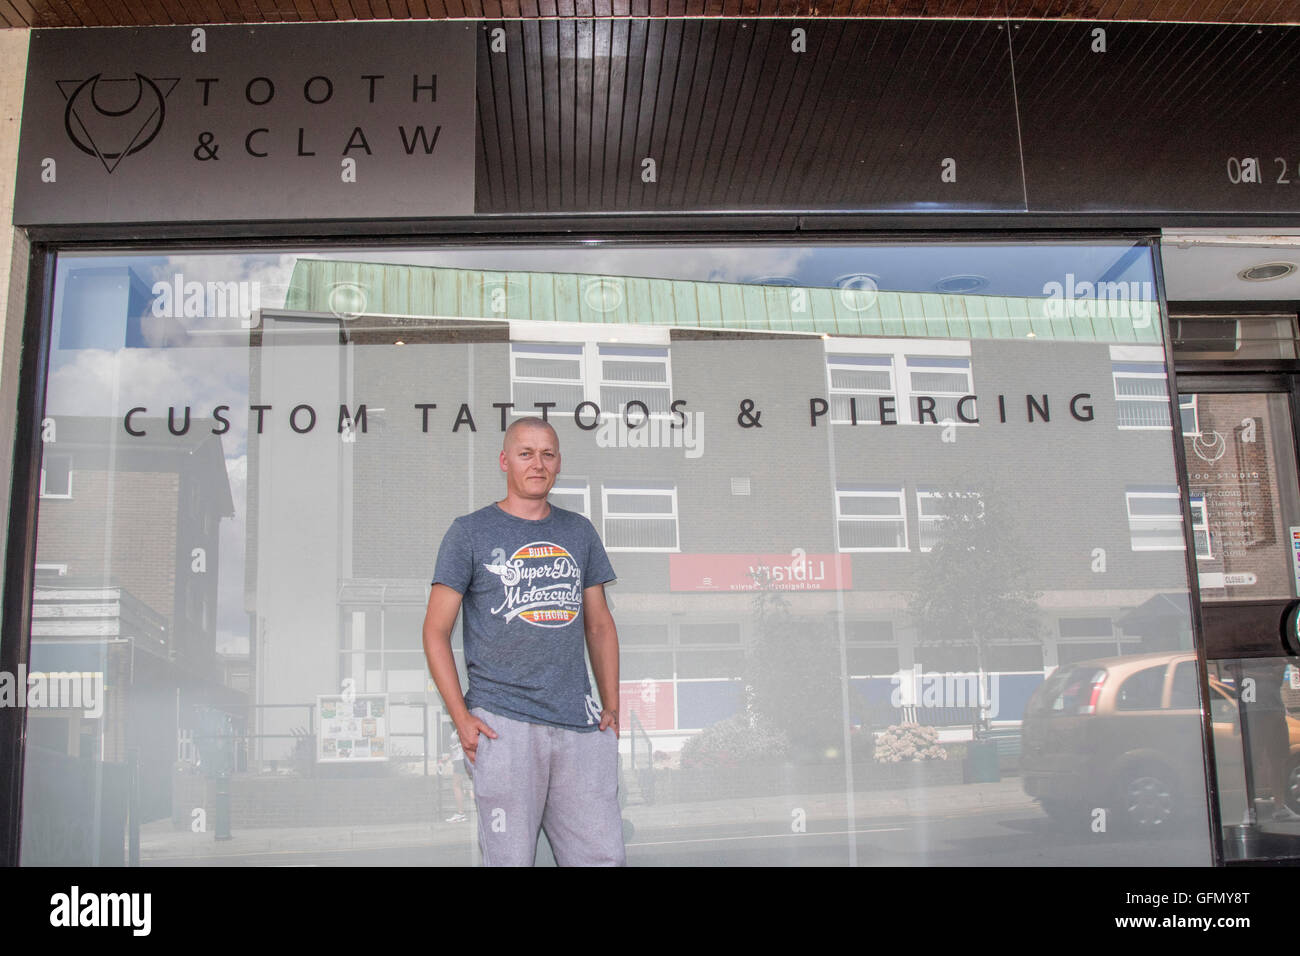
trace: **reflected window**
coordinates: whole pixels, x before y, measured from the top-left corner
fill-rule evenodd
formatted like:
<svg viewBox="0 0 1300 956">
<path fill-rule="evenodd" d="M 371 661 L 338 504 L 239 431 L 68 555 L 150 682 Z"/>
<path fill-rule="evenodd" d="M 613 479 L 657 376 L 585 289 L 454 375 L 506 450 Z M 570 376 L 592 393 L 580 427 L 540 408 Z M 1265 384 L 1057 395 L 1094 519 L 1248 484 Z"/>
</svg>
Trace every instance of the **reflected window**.
<svg viewBox="0 0 1300 956">
<path fill-rule="evenodd" d="M 1124 679 L 1116 695 L 1116 709 L 1121 711 L 1156 710 L 1161 708 L 1166 667 L 1163 664 L 1142 669 Z"/>
<path fill-rule="evenodd" d="M 840 551 L 908 551 L 904 489 L 900 486 L 880 486 L 839 483 L 836 488 L 836 506 Z"/>
<path fill-rule="evenodd" d="M 538 404 L 552 403 L 559 412 L 570 414 L 585 398 L 583 379 L 583 345 L 530 343 L 511 345 L 511 371 L 512 399 L 517 414 L 535 414 Z"/>
<path fill-rule="evenodd" d="M 945 515 L 945 510 L 942 496 L 934 489 L 917 489 L 917 504 L 919 539 L 919 547 L 922 552 L 929 552 L 938 540 L 940 525 Z"/>
<path fill-rule="evenodd" d="M 973 672 L 979 669 L 978 649 L 974 643 L 932 643 L 917 647 L 915 651 L 915 663 L 924 665 L 927 670 L 941 672 Z"/>
<path fill-rule="evenodd" d="M 617 626 L 620 648 L 628 645 L 647 646 L 661 645 L 667 647 L 670 642 L 667 626 L 663 624 L 649 623 L 633 621 L 618 621 Z"/>
<path fill-rule="evenodd" d="M 604 532 L 602 536 L 608 551 L 679 551 L 678 536 L 677 491 L 675 483 L 607 482 L 602 485 L 602 499 Z"/>
<path fill-rule="evenodd" d="M 1170 708 L 1177 709 L 1198 710 L 1200 705 L 1200 697 L 1198 687 L 1198 678 L 1195 661 L 1188 660 L 1180 662 L 1175 666 L 1170 697 Z"/>
<path fill-rule="evenodd" d="M 697 645 L 710 643 L 736 645 L 740 644 L 742 640 L 740 624 L 734 621 L 701 621 L 697 622 L 683 621 L 678 627 L 679 643 L 684 644 Z"/>
<path fill-rule="evenodd" d="M 977 418 L 969 341 L 955 340 L 918 341 L 912 340 L 829 338 L 825 339 L 828 390 L 833 424 L 875 423 L 976 424 L 962 419 Z"/>
<path fill-rule="evenodd" d="M 1200 427 L 1197 394 L 1179 395 L 1179 404 L 1182 431 L 1184 436 L 1195 437 L 1201 434 Z"/>
<path fill-rule="evenodd" d="M 860 677 L 871 676 L 890 676 L 896 674 L 900 667 L 900 650 L 895 646 L 867 645 L 851 645 L 845 650 L 850 676 Z"/>
<path fill-rule="evenodd" d="M 1020 642 L 1019 643 L 991 644 L 988 649 L 987 666 L 989 670 L 1001 672 L 1041 672 L 1043 668 L 1043 649 L 1040 643 Z"/>
<path fill-rule="evenodd" d="M 745 652 L 739 649 L 720 649 L 698 650 L 680 650 L 677 655 L 677 676 L 681 679 L 705 679 L 738 678 L 743 675 L 745 663 Z"/>
<path fill-rule="evenodd" d="M 674 676 L 673 652 L 666 650 L 661 651 L 629 650 L 620 649 L 620 681 L 653 680 L 673 680 Z"/>
<path fill-rule="evenodd" d="M 1161 550 L 1185 550 L 1182 526 L 1182 510 L 1178 490 L 1172 486 L 1132 488 L 1125 493 L 1132 551 Z"/>
<path fill-rule="evenodd" d="M 886 676 L 896 674 L 900 667 L 900 651 L 894 632 L 893 622 L 889 620 L 848 620 L 843 623 L 847 642 L 846 657 L 850 676 Z"/>
<path fill-rule="evenodd" d="M 1205 496 L 1202 494 L 1190 496 L 1190 508 L 1192 519 L 1192 526 L 1197 559 L 1208 560 L 1214 557 L 1212 550 L 1206 509 Z"/>
<path fill-rule="evenodd" d="M 537 404 L 554 403 L 554 410 L 569 415 L 584 401 L 598 405 L 602 416 L 621 416 L 629 401 L 644 404 L 646 415 L 664 417 L 670 413 L 672 387 L 670 354 L 666 329 L 621 330 L 613 342 L 600 340 L 598 328 L 548 323 L 548 328 L 538 328 L 523 321 L 512 324 L 511 379 L 514 416 L 536 414 Z M 628 417 L 634 426 L 643 416 L 641 407 L 636 406 Z M 541 334 L 547 335 L 548 341 L 527 341 Z M 623 340 L 635 338 L 631 345 Z"/>
<path fill-rule="evenodd" d="M 413 605 L 344 610 L 341 625 L 340 680 L 351 678 L 357 691 L 368 693 L 422 693 L 426 688 L 428 673 L 422 647 L 423 608 Z M 348 584 L 347 591 L 354 592 L 358 586 Z"/>
<path fill-rule="evenodd" d="M 1096 712 L 1096 702 L 1109 675 L 1105 669 L 1085 664 L 1081 667 L 1061 668 L 1045 683 L 1042 698 L 1051 710 L 1066 714 L 1091 714 Z"/>
<path fill-rule="evenodd" d="M 1166 374 L 1163 362 L 1136 363 L 1128 362 L 1113 362 L 1112 373 L 1116 403 L 1117 426 L 1122 429 L 1170 428 L 1170 408 Z"/>
<path fill-rule="evenodd" d="M 907 361 L 911 390 L 906 404 L 918 422 L 923 424 L 962 423 L 958 413 L 958 403 L 962 397 L 973 394 L 973 382 L 969 358 L 947 357 L 920 357 L 908 356 Z M 968 418 L 974 418 L 972 401 L 963 410 Z"/>
<path fill-rule="evenodd" d="M 1063 617 L 1058 620 L 1058 632 L 1060 636 L 1057 645 L 1057 663 L 1063 667 L 1083 661 L 1113 657 L 1120 653 L 1115 636 L 1112 619 L 1100 617 Z"/>
<path fill-rule="evenodd" d="M 838 353 L 827 353 L 827 368 L 831 419 L 834 424 L 880 423 L 880 398 L 894 398 L 896 394 L 892 355 L 858 355 Z"/>
<path fill-rule="evenodd" d="M 43 457 L 41 473 L 40 496 L 44 498 L 70 498 L 72 494 L 72 456 L 65 454 L 50 454 Z"/>
<path fill-rule="evenodd" d="M 590 520 L 590 488 L 588 479 L 571 477 L 557 477 L 550 493 L 549 498 L 553 504 L 570 511 L 581 514 Z"/>
<path fill-rule="evenodd" d="M 649 414 L 665 415 L 669 412 L 671 389 L 668 348 L 601 344 L 598 348 L 600 367 L 600 388 L 599 405 L 603 411 L 622 411 L 629 401 L 639 401 L 645 405 Z M 637 408 L 629 417 L 634 425 L 639 421 L 641 409 Z"/>
</svg>

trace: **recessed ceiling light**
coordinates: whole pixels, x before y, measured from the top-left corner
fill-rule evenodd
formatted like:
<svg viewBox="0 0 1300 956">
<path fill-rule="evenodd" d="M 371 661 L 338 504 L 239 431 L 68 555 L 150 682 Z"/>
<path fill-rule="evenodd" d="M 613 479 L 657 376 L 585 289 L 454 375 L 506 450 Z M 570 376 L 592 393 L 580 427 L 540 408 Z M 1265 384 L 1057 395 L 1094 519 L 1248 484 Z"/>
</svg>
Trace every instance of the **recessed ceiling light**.
<svg viewBox="0 0 1300 956">
<path fill-rule="evenodd" d="M 835 280 L 839 290 L 840 303 L 846 308 L 854 312 L 865 312 L 876 304 L 879 276 L 868 273 L 850 273 L 839 277 Z"/>
<path fill-rule="evenodd" d="M 767 276 L 759 276 L 750 280 L 751 284 L 793 287 L 797 285 L 793 277 L 777 275 L 769 275 Z"/>
<path fill-rule="evenodd" d="M 836 278 L 835 283 L 838 288 L 861 291 L 874 291 L 879 288 L 880 276 L 872 273 L 849 273 Z"/>
<path fill-rule="evenodd" d="M 614 277 L 598 277 L 587 280 L 584 284 L 583 296 L 586 305 L 594 311 L 607 314 L 615 311 L 623 305 L 624 295 L 622 279 Z"/>
<path fill-rule="evenodd" d="M 971 274 L 958 274 L 942 278 L 936 284 L 936 288 L 939 292 L 947 294 L 962 294 L 971 293 L 984 288 L 989 284 L 988 278 L 983 276 Z"/>
<path fill-rule="evenodd" d="M 1272 261 L 1258 264 L 1242 270 L 1236 274 L 1242 281 L 1267 281 L 1282 278 L 1296 272 L 1297 268 L 1296 263 L 1281 261 Z"/>
</svg>

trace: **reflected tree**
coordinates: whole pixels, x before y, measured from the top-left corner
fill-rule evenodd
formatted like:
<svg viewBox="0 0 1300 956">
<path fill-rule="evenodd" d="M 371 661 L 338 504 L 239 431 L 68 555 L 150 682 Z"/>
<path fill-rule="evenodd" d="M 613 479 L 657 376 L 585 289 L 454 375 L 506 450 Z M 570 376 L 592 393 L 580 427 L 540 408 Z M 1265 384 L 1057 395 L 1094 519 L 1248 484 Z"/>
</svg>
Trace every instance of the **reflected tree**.
<svg viewBox="0 0 1300 956">
<path fill-rule="evenodd" d="M 784 735 L 789 741 L 792 754 L 797 759 L 819 759 L 844 749 L 840 657 L 835 634 L 825 618 L 797 618 L 790 613 L 789 602 L 783 594 L 760 581 L 753 597 L 754 641 L 747 657 L 744 676 L 747 715 L 752 726 L 762 725 Z"/>
<path fill-rule="evenodd" d="M 1018 532 L 1018 517 L 1006 504 L 1010 496 L 963 491 L 937 493 L 928 500 L 928 527 L 921 530 L 930 547 L 918 563 L 918 576 L 908 596 L 908 609 L 918 630 L 918 644 L 924 647 L 951 649 L 973 645 L 979 690 L 978 711 L 974 730 L 989 729 L 989 673 L 990 648 L 994 643 L 1042 642 L 1043 628 L 1037 603 L 1042 593 L 1030 588 L 1031 558 Z"/>
</svg>

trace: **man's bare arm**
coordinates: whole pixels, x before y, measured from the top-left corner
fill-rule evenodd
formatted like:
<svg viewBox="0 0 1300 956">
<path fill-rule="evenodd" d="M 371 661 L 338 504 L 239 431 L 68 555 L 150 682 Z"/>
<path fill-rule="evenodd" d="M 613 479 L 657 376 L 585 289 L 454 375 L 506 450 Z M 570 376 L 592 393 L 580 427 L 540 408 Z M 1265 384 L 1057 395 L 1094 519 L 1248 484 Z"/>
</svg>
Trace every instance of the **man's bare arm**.
<svg viewBox="0 0 1300 956">
<path fill-rule="evenodd" d="M 460 684 L 451 647 L 451 636 L 463 596 L 452 588 L 442 584 L 433 584 L 423 626 L 423 644 L 431 675 L 457 731 L 467 758 L 472 764 L 475 760 L 479 731 L 485 732 L 492 739 L 498 735 L 485 723 L 468 711 Z"/>
<path fill-rule="evenodd" d="M 612 724 L 617 736 L 620 730 L 618 718 L 619 694 L 619 654 L 617 633 L 613 617 L 606 601 L 603 584 L 584 589 L 583 596 L 586 641 L 602 706 L 600 730 L 604 730 Z"/>
</svg>

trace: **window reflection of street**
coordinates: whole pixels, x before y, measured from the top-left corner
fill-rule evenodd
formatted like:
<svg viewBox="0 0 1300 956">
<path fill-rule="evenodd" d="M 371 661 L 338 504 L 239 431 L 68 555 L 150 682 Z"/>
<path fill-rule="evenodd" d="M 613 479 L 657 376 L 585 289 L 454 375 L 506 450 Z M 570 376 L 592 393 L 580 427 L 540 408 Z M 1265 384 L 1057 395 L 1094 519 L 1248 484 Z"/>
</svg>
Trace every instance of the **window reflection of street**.
<svg viewBox="0 0 1300 956">
<path fill-rule="evenodd" d="M 644 249 L 456 250 L 446 252 L 76 257 L 61 259 L 47 408 L 62 437 L 48 444 L 40 516 L 35 638 L 102 645 L 105 630 L 188 648 L 118 688 L 100 725 L 41 714 L 28 753 L 28 861 L 40 862 L 67 818 L 99 812 L 109 831 L 126 817 L 79 783 L 73 753 L 116 765 L 132 750 L 147 768 L 140 852 L 145 863 L 473 864 L 475 820 L 449 822 L 452 782 L 439 773 L 448 730 L 424 668 L 418 633 L 435 543 L 452 517 L 499 494 L 494 443 L 508 417 L 542 409 L 554 419 L 565 461 L 551 504 L 583 512 L 602 534 L 619 578 L 608 590 L 621 637 L 622 795 L 631 863 L 1093 864 L 1207 863 L 1205 826 L 1121 838 L 1111 789 L 1060 822 L 1024 791 L 1031 694 L 1088 659 L 1190 654 L 1192 639 L 1177 489 L 1160 325 L 1115 312 L 1083 323 L 1054 321 L 1037 293 L 936 295 L 882 278 L 870 302 L 851 309 L 819 278 L 844 247 L 648 247 Z M 154 314 L 150 283 L 183 274 L 187 282 L 260 282 L 258 315 Z M 1181 785 L 1179 822 L 1206 819 L 1196 718 L 1171 735 L 1145 722 L 1131 735 L 1162 751 Z M 1152 275 L 1144 247 L 1062 246 L 1032 292 L 1095 260 L 1103 274 L 1121 260 L 1135 283 Z M 750 282 L 753 268 L 779 261 L 793 286 Z M 1215 506 L 1203 502 L 1192 531 L 1212 538 Z M 916 244 L 910 253 L 941 258 L 951 276 L 953 248 Z M 77 441 L 78 416 L 92 422 L 93 440 Z M 146 449 L 179 466 L 145 468 Z M 215 840 L 219 815 L 237 839 Z"/>
</svg>

